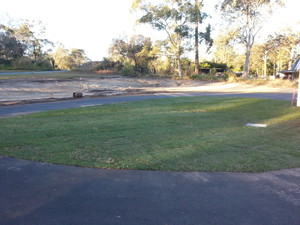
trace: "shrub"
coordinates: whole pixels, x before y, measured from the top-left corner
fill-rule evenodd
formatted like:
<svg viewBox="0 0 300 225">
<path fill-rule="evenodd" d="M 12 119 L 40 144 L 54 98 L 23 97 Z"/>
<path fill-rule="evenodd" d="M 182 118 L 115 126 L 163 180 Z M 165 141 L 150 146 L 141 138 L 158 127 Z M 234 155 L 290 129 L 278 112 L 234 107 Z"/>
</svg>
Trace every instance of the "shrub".
<svg viewBox="0 0 300 225">
<path fill-rule="evenodd" d="M 9 69 L 13 68 L 12 67 L 11 62 L 10 60 L 0 59 L 0 69 L 4 70 Z"/>
<path fill-rule="evenodd" d="M 125 63 L 121 71 L 121 74 L 125 76 L 135 75 L 136 74 L 134 66 L 130 65 L 132 64 L 126 63 Z"/>
<path fill-rule="evenodd" d="M 226 70 L 227 69 L 227 65 L 223 63 L 219 63 L 208 61 L 204 62 L 203 62 L 199 64 L 200 68 L 213 68 Z"/>
<path fill-rule="evenodd" d="M 53 68 L 50 62 L 45 60 L 32 60 L 28 57 L 21 57 L 12 61 L 12 65 L 13 69 L 20 70 L 53 70 Z"/>
<path fill-rule="evenodd" d="M 195 80 L 210 81 L 224 81 L 225 79 L 225 75 L 224 77 L 222 76 L 217 76 L 217 74 L 203 74 L 205 73 L 198 75 L 193 75 L 192 74 L 191 79 Z"/>
<path fill-rule="evenodd" d="M 118 61 L 112 61 L 106 58 L 103 58 L 103 60 L 99 62 L 94 66 L 93 65 L 93 69 L 94 71 L 105 70 L 116 71 L 120 71 L 122 68 L 122 63 Z"/>
</svg>

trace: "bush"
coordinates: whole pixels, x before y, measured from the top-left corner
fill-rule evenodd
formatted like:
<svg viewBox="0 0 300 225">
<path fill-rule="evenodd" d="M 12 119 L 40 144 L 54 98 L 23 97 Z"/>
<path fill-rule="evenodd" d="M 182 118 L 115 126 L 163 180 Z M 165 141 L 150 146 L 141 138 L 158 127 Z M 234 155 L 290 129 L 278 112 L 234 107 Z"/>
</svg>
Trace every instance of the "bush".
<svg viewBox="0 0 300 225">
<path fill-rule="evenodd" d="M 121 71 L 121 74 L 125 76 L 135 75 L 136 74 L 134 66 L 130 65 L 132 64 L 126 63 L 125 64 Z"/>
<path fill-rule="evenodd" d="M 28 57 L 21 57 L 12 61 L 12 65 L 13 69 L 20 70 L 53 70 L 53 68 L 50 62 L 45 60 L 32 60 Z"/>
<path fill-rule="evenodd" d="M 219 76 L 216 74 L 202 74 L 200 75 L 193 75 L 192 74 L 191 79 L 195 80 L 210 81 L 222 81 L 226 80 L 226 76 Z"/>
<path fill-rule="evenodd" d="M 122 63 L 118 61 L 112 61 L 106 58 L 103 58 L 103 60 L 99 62 L 97 62 L 97 65 L 93 67 L 93 70 L 96 71 L 103 70 L 120 71 L 122 68 Z"/>
<path fill-rule="evenodd" d="M 228 68 L 226 64 L 222 63 L 217 63 L 209 61 L 205 61 L 207 62 L 203 62 L 199 64 L 200 68 L 213 68 L 226 70 Z"/>
<path fill-rule="evenodd" d="M 11 66 L 11 61 L 10 60 L 0 59 L 0 69 L 4 70 L 9 69 L 11 69 L 12 65 Z"/>
</svg>

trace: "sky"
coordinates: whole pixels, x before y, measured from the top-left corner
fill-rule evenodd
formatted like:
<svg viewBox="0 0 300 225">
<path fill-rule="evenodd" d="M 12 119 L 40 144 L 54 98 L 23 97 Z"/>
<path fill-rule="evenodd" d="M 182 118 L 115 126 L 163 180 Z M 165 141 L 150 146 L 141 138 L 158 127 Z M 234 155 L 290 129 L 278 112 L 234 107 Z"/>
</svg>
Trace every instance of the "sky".
<svg viewBox="0 0 300 225">
<path fill-rule="evenodd" d="M 155 39 L 164 35 L 164 33 L 160 34 L 149 27 L 144 27 L 140 25 L 136 26 L 136 16 L 130 12 L 132 0 L 86 0 L 82 1 L 68 0 L 53 0 L 49 1 L 33 0 L 8 0 L 10 1 L 1 0 L 0 15 L 0 23 L 5 23 L 10 19 L 19 19 L 40 20 L 46 28 L 45 38 L 56 43 L 61 43 L 67 48 L 75 48 L 84 49 L 88 57 L 92 60 L 101 60 L 108 55 L 108 49 L 111 44 L 113 39 L 129 37 L 134 34 L 140 34 Z M 291 26 L 300 20 L 298 12 L 300 3 L 294 0 L 283 0 L 287 6 L 274 14 L 272 19 L 264 30 L 273 33 L 287 26 Z M 213 15 L 214 6 L 217 0 L 204 0 L 205 8 L 205 12 L 209 12 L 209 14 Z"/>
</svg>

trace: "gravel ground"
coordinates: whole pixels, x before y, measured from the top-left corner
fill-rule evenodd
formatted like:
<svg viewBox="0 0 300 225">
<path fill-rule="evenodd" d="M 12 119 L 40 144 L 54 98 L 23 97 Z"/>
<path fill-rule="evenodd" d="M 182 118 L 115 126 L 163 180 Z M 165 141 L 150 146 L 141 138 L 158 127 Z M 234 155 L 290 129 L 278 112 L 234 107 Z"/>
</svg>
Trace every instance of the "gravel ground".
<svg viewBox="0 0 300 225">
<path fill-rule="evenodd" d="M 256 86 L 237 83 L 213 82 L 209 82 L 185 80 L 177 80 L 158 78 L 129 78 L 117 75 L 98 78 L 90 78 L 62 79 L 16 79 L 0 80 L 0 104 L 5 105 L 34 102 L 39 101 L 54 101 L 73 97 L 73 92 L 82 92 L 84 97 L 108 96 L 121 95 L 127 95 L 157 93 L 163 93 L 188 91 L 211 92 L 258 92 L 267 92 L 290 93 L 295 92 L 294 88 L 277 88 L 262 86 Z"/>
</svg>

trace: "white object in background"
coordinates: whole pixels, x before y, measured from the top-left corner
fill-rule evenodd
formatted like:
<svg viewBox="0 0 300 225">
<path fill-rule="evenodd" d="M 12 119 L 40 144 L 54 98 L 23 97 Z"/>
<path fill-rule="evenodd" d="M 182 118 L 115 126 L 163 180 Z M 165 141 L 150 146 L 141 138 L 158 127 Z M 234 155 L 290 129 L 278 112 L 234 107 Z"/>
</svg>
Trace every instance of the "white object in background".
<svg viewBox="0 0 300 225">
<path fill-rule="evenodd" d="M 246 126 L 253 127 L 259 127 L 266 128 L 267 126 L 267 124 L 259 124 L 247 123 Z"/>
</svg>

